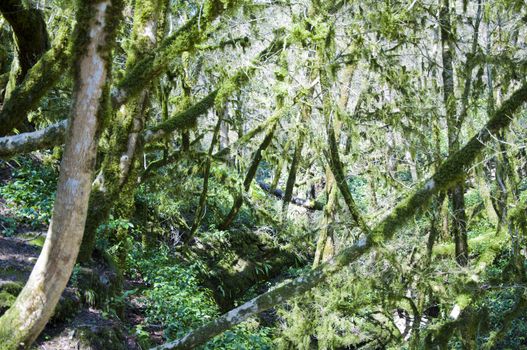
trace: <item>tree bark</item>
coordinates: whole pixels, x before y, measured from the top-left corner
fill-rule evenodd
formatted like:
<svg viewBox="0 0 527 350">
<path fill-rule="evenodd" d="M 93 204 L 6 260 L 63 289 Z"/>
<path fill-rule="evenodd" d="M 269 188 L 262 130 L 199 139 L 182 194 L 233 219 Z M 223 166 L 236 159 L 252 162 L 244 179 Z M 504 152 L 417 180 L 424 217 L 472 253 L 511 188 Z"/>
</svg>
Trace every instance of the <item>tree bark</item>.
<svg viewBox="0 0 527 350">
<path fill-rule="evenodd" d="M 81 264 L 90 260 L 95 245 L 97 228 L 108 219 L 111 210 L 115 207 L 119 217 L 128 217 L 133 211 L 134 196 L 137 180 L 135 173 L 135 162 L 141 146 L 141 136 L 146 119 L 146 109 L 148 105 L 149 97 L 148 84 L 143 91 L 129 101 L 116 112 L 112 122 L 108 151 L 104 156 L 98 180 L 93 190 L 89 208 L 87 221 L 78 260 Z M 135 66 L 140 57 L 145 55 L 154 48 L 157 43 L 157 29 L 160 14 L 163 8 L 162 0 L 137 0 L 135 4 L 134 24 L 132 31 L 132 46 L 128 53 L 126 65 L 128 69 Z M 116 253 L 118 266 L 123 270 L 126 263 L 127 252 L 125 238 L 129 229 L 120 227 L 111 238 L 119 242 L 119 248 Z"/>
<path fill-rule="evenodd" d="M 0 319 L 0 349 L 10 349 L 29 348 L 49 320 L 70 276 L 76 260 L 84 229 L 95 162 L 98 138 L 104 114 L 105 87 L 110 70 L 110 53 L 115 39 L 114 35 L 122 10 L 122 2 L 107 0 L 94 3 L 86 0 L 81 2 L 77 18 L 77 36 L 76 40 L 77 64 L 75 68 L 75 87 L 71 121 L 62 160 L 52 221 L 43 249 L 30 276 L 28 281 L 13 305 Z"/>
<path fill-rule="evenodd" d="M 442 73 L 443 83 L 443 99 L 445 104 L 447 125 L 449 154 L 452 154 L 459 150 L 459 138 L 461 122 L 457 116 L 454 89 L 453 51 L 452 28 L 450 20 L 450 7 L 449 0 L 442 0 L 439 19 L 440 23 L 442 50 L 442 57 L 443 69 Z M 464 184 L 461 182 L 449 191 L 449 195 L 452 208 L 452 225 L 451 230 L 455 245 L 455 252 L 456 260 L 459 264 L 464 266 L 468 264 L 468 249 L 464 192 Z"/>
</svg>

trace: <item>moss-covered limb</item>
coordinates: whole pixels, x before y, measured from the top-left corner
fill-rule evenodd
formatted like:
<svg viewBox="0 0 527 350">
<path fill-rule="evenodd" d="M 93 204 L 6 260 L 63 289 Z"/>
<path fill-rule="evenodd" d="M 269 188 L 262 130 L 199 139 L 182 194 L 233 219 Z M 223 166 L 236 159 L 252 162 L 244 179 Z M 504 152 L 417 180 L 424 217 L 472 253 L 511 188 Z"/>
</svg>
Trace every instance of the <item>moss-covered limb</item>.
<svg viewBox="0 0 527 350">
<path fill-rule="evenodd" d="M 205 209 L 207 202 L 208 188 L 212 159 L 212 153 L 214 148 L 218 141 L 219 137 L 220 128 L 223 120 L 221 113 L 218 117 L 218 120 L 214 129 L 213 134 L 205 162 L 205 166 L 203 180 L 202 193 L 201 191 L 198 207 L 196 211 L 191 229 L 188 236 L 184 238 L 184 243 L 190 242 L 197 231 L 202 220 Z"/>
<path fill-rule="evenodd" d="M 112 92 L 113 103 L 114 107 L 124 104 L 127 100 L 136 95 L 147 85 L 166 71 L 171 61 L 178 55 L 186 51 L 191 51 L 206 38 L 207 29 L 214 20 L 226 12 L 234 10 L 240 6 L 244 2 L 240 0 L 207 0 L 201 8 L 202 10 L 192 18 L 183 26 L 172 35 L 167 38 L 160 44 L 159 48 L 135 64 L 121 81 L 117 85 L 116 90 Z"/>
<path fill-rule="evenodd" d="M 293 157 L 290 166 L 286 183 L 286 187 L 284 196 L 284 200 L 282 208 L 282 212 L 286 213 L 288 204 L 292 199 L 294 186 L 296 182 L 296 178 L 299 166 L 301 161 L 302 155 L 302 151 L 304 146 L 305 134 L 305 130 L 302 129 L 302 124 L 307 123 L 311 115 L 311 106 L 308 104 L 303 104 L 301 111 L 301 119 L 300 123 L 297 137 L 295 141 Z M 309 92 L 308 91 L 308 96 L 312 96 L 314 88 L 311 88 Z"/>
<path fill-rule="evenodd" d="M 19 125 L 24 121 L 29 111 L 36 107 L 42 97 L 58 82 L 60 78 L 68 68 L 70 63 L 71 52 L 69 43 L 70 31 L 69 27 L 65 25 L 59 32 L 51 48 L 28 71 L 23 81 L 13 90 L 8 99 L 6 99 L 0 112 L 0 135 L 6 135 Z"/>
<path fill-rule="evenodd" d="M 51 225 L 42 251 L 24 288 L 19 295 L 15 303 L 0 319 L 0 350 L 28 349 L 49 320 L 71 275 L 78 252 L 83 234 L 92 182 L 99 135 L 109 96 L 106 92 L 111 71 L 111 52 L 115 42 L 116 27 L 120 22 L 122 14 L 122 2 L 118 0 L 95 1 L 78 1 L 79 7 L 76 18 L 76 27 L 74 79 L 72 114 L 61 164 Z"/>
<path fill-rule="evenodd" d="M 334 174 L 336 183 L 341 193 L 353 219 L 357 225 L 365 233 L 370 233 L 370 229 L 363 218 L 350 190 L 347 181 L 340 158 L 339 152 L 334 130 L 333 126 L 329 126 L 327 131 L 328 135 L 329 151 L 329 163 L 333 174 Z"/>
<path fill-rule="evenodd" d="M 34 132 L 24 133 L 14 136 L 0 138 L 0 157 L 10 157 L 22 153 L 26 153 L 59 145 L 63 143 L 65 135 L 65 120 L 51 125 L 44 129 Z M 159 125 L 143 132 L 145 143 L 150 143 L 168 134 L 167 130 L 174 130 L 186 127 L 191 123 L 195 123 L 196 118 L 204 113 L 214 105 L 214 97 L 218 91 L 214 91 L 194 105 L 170 118 L 167 122 L 163 122 Z"/>
<path fill-rule="evenodd" d="M 294 297 L 302 294 L 313 288 L 331 274 L 335 273 L 350 262 L 355 260 L 371 248 L 372 242 L 367 239 L 363 239 L 357 245 L 345 250 L 340 254 L 326 263 L 322 264 L 317 268 L 308 272 L 304 275 L 288 282 L 257 297 L 226 313 L 215 320 L 204 325 L 189 333 L 180 339 L 155 348 L 155 350 L 174 349 L 191 349 L 203 344 L 211 338 L 257 314 L 282 303 Z"/>
<path fill-rule="evenodd" d="M 38 9 L 25 6 L 22 0 L 5 0 L 0 3 L 0 11 L 11 27 L 15 36 L 17 55 L 16 59 L 20 68 L 19 72 L 15 72 L 16 77 L 15 79 L 18 84 L 23 79 L 27 72 L 40 58 L 49 48 L 49 39 L 46 25 L 42 11 Z"/>
<path fill-rule="evenodd" d="M 0 158 L 8 158 L 23 153 L 28 153 L 36 150 L 40 150 L 53 147 L 64 142 L 65 135 L 68 124 L 68 120 L 64 120 L 58 123 L 53 124 L 43 129 L 33 132 L 24 133 L 0 138 Z"/>
<path fill-rule="evenodd" d="M 391 213 L 380 222 L 372 231 L 372 235 L 364 237 L 352 246 L 343 250 L 333 258 L 319 267 L 292 281 L 259 296 L 175 341 L 171 342 L 154 349 L 189 349 L 204 343 L 211 338 L 254 315 L 280 304 L 311 289 L 330 275 L 353 262 L 376 245 L 392 238 L 398 229 L 407 223 L 409 219 L 426 206 L 434 195 L 446 190 L 454 185 L 462 178 L 470 165 L 496 132 L 509 125 L 515 112 L 527 99 L 527 84 L 525 84 L 508 99 L 481 130 L 459 151 L 449 156 L 438 169 L 436 173 L 418 189 L 393 209 Z"/>
<path fill-rule="evenodd" d="M 265 130 L 272 125 L 278 122 L 288 110 L 290 107 L 285 107 L 280 110 L 272 115 L 270 117 L 247 132 L 235 142 L 229 146 L 215 153 L 213 157 L 218 157 L 222 158 L 227 156 L 233 151 L 241 146 L 246 144 L 256 136 Z"/>
<path fill-rule="evenodd" d="M 244 49 L 250 46 L 251 43 L 249 37 L 245 36 L 242 36 L 244 37 L 240 37 L 226 40 L 220 42 L 216 44 L 206 45 L 197 45 L 196 48 L 201 51 L 210 50 L 224 49 L 228 46 L 232 46 L 232 48 L 234 48 L 238 45 Z"/>
<path fill-rule="evenodd" d="M 261 161 L 263 154 L 262 154 L 268 147 L 271 143 L 278 123 L 277 121 L 270 125 L 268 130 L 262 142 L 258 148 L 254 153 L 250 164 L 244 179 L 243 186 L 243 191 L 246 192 L 248 191 L 253 180 L 256 174 L 256 172 Z M 235 198 L 232 208 L 223 221 L 218 227 L 221 230 L 226 230 L 232 223 L 236 217 L 243 203 L 243 193 L 238 193 Z M 283 108 L 278 111 L 283 112 L 284 108 Z"/>
<path fill-rule="evenodd" d="M 194 127 L 197 123 L 197 118 L 201 116 L 214 106 L 222 106 L 228 97 L 241 88 L 250 80 L 259 64 L 273 56 L 286 45 L 280 34 L 263 50 L 254 58 L 252 59 L 250 64 L 240 69 L 222 83 L 219 88 L 213 91 L 203 98 L 198 102 L 182 111 L 177 113 L 166 120 L 150 128 L 145 132 L 144 139 L 146 143 L 159 139 L 167 135 L 176 130 L 180 130 Z"/>
<path fill-rule="evenodd" d="M 314 259 L 313 260 L 313 268 L 317 268 L 322 263 L 333 257 L 335 253 L 334 244 L 334 230 L 333 230 L 335 215 L 337 208 L 337 187 L 335 182 L 335 178 L 329 169 L 326 166 L 326 186 L 327 202 L 324 208 L 324 215 L 322 221 L 322 227 L 318 236 Z"/>
<path fill-rule="evenodd" d="M 305 199 L 297 197 L 292 197 L 289 203 L 308 209 L 308 210 L 319 211 L 323 210 L 325 204 L 321 202 L 313 200 Z M 273 186 L 261 181 L 258 181 L 258 185 L 265 191 L 271 194 L 281 200 L 284 200 L 284 192 L 279 189 L 272 189 Z"/>
<path fill-rule="evenodd" d="M 393 210 L 391 214 L 387 217 L 374 229 L 374 233 L 379 234 L 379 239 L 383 238 L 387 239 L 391 238 L 396 229 L 400 227 L 414 214 L 416 210 L 425 206 L 431 197 L 439 192 L 447 190 L 463 179 L 468 166 L 473 163 L 476 157 L 497 132 L 510 124 L 516 110 L 522 106 L 527 99 L 527 84 L 524 84 L 505 101 L 500 108 L 480 131 L 470 139 L 468 143 L 460 150 L 454 153 L 446 159 L 433 176 L 426 181 L 424 185 L 410 196 Z"/>
<path fill-rule="evenodd" d="M 197 122 L 197 118 L 205 113 L 214 106 L 215 100 L 219 90 L 215 90 L 210 93 L 199 101 L 188 108 L 176 114 L 170 118 L 146 130 L 144 134 L 144 141 L 147 143 L 157 140 L 167 135 L 176 130 L 180 130 L 194 127 Z"/>
<path fill-rule="evenodd" d="M 142 183 L 154 177 L 156 173 L 154 172 L 164 167 L 177 162 L 182 159 L 195 160 L 199 160 L 208 156 L 206 152 L 195 151 L 191 149 L 189 152 L 183 152 L 179 150 L 172 153 L 163 158 L 153 161 L 139 174 L 139 182 Z M 212 159 L 219 161 L 224 161 L 220 158 L 216 158 L 212 157 Z M 190 145 L 192 146 L 196 140 L 193 140 Z"/>
</svg>

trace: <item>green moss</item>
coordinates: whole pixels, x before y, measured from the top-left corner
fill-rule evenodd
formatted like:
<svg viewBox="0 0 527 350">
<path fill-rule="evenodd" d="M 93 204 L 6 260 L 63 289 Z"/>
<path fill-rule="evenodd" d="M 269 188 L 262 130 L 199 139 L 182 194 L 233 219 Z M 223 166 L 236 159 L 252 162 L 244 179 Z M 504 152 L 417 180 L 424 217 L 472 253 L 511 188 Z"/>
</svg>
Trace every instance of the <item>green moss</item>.
<svg viewBox="0 0 527 350">
<path fill-rule="evenodd" d="M 22 333 L 17 326 L 21 322 L 19 314 L 17 310 L 13 308 L 9 308 L 0 318 L 0 350 L 12 350 L 20 348 L 19 346 L 22 339 Z"/>
<path fill-rule="evenodd" d="M 166 133 L 169 133 L 177 129 L 186 129 L 195 126 L 197 122 L 197 118 L 207 112 L 214 104 L 215 99 L 218 91 L 213 91 L 197 103 L 193 105 L 189 108 L 175 115 L 169 119 L 149 129 L 152 133 L 161 130 L 162 130 Z"/>
<path fill-rule="evenodd" d="M 114 96 L 114 106 L 121 105 L 144 89 L 144 87 L 155 78 L 166 72 L 168 66 L 173 59 L 185 51 L 193 51 L 197 45 L 201 43 L 206 37 L 207 30 L 212 21 L 225 12 L 232 10 L 241 5 L 242 1 L 234 0 L 225 1 L 217 0 L 208 0 L 203 7 L 203 12 L 193 17 L 177 31 L 172 35 L 166 38 L 155 52 L 145 57 L 134 65 L 134 67 L 128 70 L 129 73 L 118 83 L 116 92 Z"/>
<path fill-rule="evenodd" d="M 70 29 L 68 25 L 60 28 L 55 41 L 51 50 L 45 53 L 41 59 L 28 71 L 25 78 L 13 91 L 10 97 L 4 103 L 0 112 L 0 135 L 6 134 L 22 122 L 29 112 L 37 106 L 40 100 L 59 80 L 62 75 L 67 69 L 70 63 L 71 53 L 69 43 Z"/>
<path fill-rule="evenodd" d="M 8 281 L 4 281 L 0 283 L 0 291 L 8 293 L 16 297 L 20 292 L 22 290 L 23 286 L 20 282 Z"/>
<path fill-rule="evenodd" d="M 11 307 L 16 299 L 16 296 L 6 291 L 0 291 L 0 313 L 4 313 L 7 309 Z"/>
<path fill-rule="evenodd" d="M 472 300 L 472 296 L 468 294 L 461 294 L 456 297 L 456 304 L 458 304 L 461 309 L 465 309 L 471 302 Z"/>
</svg>

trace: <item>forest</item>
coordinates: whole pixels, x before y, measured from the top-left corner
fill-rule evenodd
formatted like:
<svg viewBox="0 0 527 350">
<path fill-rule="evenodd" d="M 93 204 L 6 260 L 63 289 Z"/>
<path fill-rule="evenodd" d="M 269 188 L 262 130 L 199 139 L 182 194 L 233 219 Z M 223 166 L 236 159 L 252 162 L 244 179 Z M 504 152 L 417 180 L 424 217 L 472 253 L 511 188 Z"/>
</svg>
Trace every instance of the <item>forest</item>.
<svg viewBox="0 0 527 350">
<path fill-rule="evenodd" d="M 527 349 L 527 1 L 511 0 L 0 0 L 0 350 L 277 349 Z"/>
</svg>

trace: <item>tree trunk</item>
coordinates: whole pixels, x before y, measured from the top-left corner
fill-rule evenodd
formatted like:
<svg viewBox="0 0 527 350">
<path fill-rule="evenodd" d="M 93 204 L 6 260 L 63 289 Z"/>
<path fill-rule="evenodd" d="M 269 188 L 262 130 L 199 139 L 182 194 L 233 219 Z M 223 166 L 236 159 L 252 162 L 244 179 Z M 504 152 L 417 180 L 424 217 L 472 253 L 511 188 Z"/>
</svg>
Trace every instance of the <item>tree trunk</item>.
<svg viewBox="0 0 527 350">
<path fill-rule="evenodd" d="M 149 91 L 145 89 L 135 97 L 130 99 L 116 114 L 111 131 L 109 152 L 103 156 L 102 169 L 94 186 L 90 202 L 84 236 L 78 260 L 81 264 L 89 261 L 95 246 L 97 228 L 103 223 L 108 220 L 111 210 L 115 207 L 119 217 L 127 218 L 133 211 L 134 196 L 136 185 L 136 170 L 135 162 L 140 149 L 141 135 L 146 119 L 146 110 L 149 99 Z M 162 10 L 162 2 L 158 0 L 137 0 L 132 35 L 132 45 L 128 55 L 126 65 L 129 69 L 136 65 L 140 57 L 153 49 L 157 42 L 157 31 L 159 16 Z M 116 241 L 121 243 L 117 253 L 118 263 L 121 269 L 125 267 L 127 252 L 126 237 L 129 229 L 120 227 L 112 238 Z"/>
<path fill-rule="evenodd" d="M 450 20 L 450 7 L 449 0 L 442 0 L 440 15 L 440 19 L 442 51 L 442 57 L 443 69 L 442 73 L 443 81 L 443 99 L 445 104 L 447 125 L 449 154 L 453 154 L 459 150 L 459 136 L 461 124 L 458 121 L 456 114 L 456 107 L 454 89 L 454 71 L 453 67 L 452 28 Z M 464 201 L 464 187 L 462 181 L 449 191 L 449 196 L 452 209 L 452 225 L 451 230 L 455 245 L 455 252 L 456 260 L 459 264 L 465 266 L 468 262 L 468 247 L 466 225 L 466 217 Z"/>
<path fill-rule="evenodd" d="M 44 246 L 26 285 L 11 308 L 0 319 L 0 343 L 2 349 L 29 348 L 47 323 L 68 281 L 75 263 L 84 230 L 96 154 L 98 138 L 104 114 L 105 87 L 109 73 L 110 55 L 114 40 L 115 29 L 120 20 L 122 2 L 107 0 L 99 2 L 81 1 L 77 19 L 77 36 L 76 41 L 77 63 L 75 69 L 75 87 L 71 121 L 63 156 L 52 220 Z"/>
</svg>

